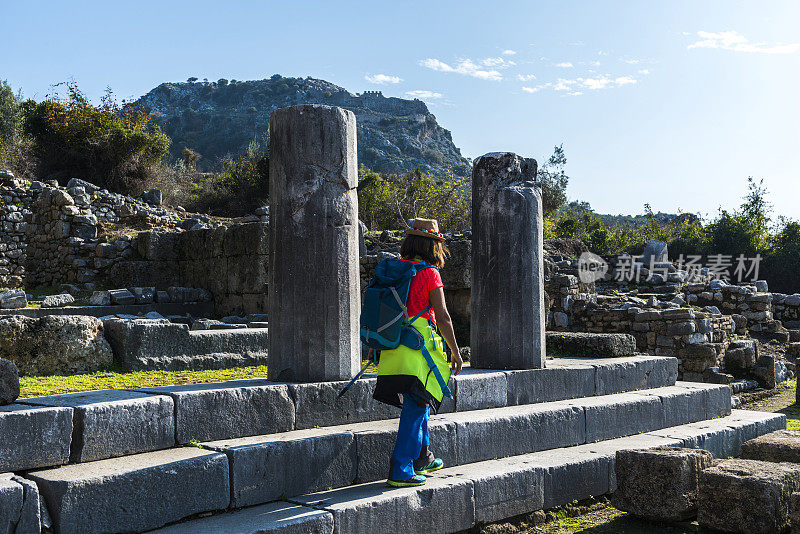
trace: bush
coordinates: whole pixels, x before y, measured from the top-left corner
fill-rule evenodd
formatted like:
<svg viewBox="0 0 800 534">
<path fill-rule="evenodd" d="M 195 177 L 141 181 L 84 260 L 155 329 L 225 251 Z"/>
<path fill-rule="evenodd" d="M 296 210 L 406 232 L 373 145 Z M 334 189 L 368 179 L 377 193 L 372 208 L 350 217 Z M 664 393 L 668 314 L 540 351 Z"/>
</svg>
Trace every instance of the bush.
<svg viewBox="0 0 800 534">
<path fill-rule="evenodd" d="M 407 220 L 419 217 L 438 219 L 441 229 L 448 232 L 459 231 L 471 226 L 471 198 L 469 192 L 469 186 L 464 180 L 453 176 L 447 180 L 437 180 L 418 169 L 400 174 L 384 174 L 361 168 L 358 191 L 359 201 L 359 215 L 371 230 L 395 229 L 404 228 Z"/>
<path fill-rule="evenodd" d="M 156 171 L 156 167 L 169 147 L 170 139 L 156 126 L 151 124 L 146 113 L 131 105 L 120 107 L 108 92 L 99 106 L 92 105 L 72 82 L 68 87 L 68 98 L 51 97 L 39 103 L 31 101 L 25 103 L 24 131 L 33 141 L 33 146 L 40 163 L 39 174 L 43 177 L 54 176 L 63 182 L 73 176 L 80 177 L 107 189 L 127 194 L 139 194 Z"/>
<path fill-rule="evenodd" d="M 228 158 L 223 161 L 221 172 L 205 175 L 194 184 L 186 202 L 186 207 L 192 211 L 230 217 L 242 216 L 254 213 L 255 209 L 265 204 L 269 188 L 269 160 L 268 149 L 253 141 L 242 156 L 238 158 Z"/>
<path fill-rule="evenodd" d="M 8 83 L 5 81 L 0 81 L 0 149 L 11 144 L 18 135 L 21 128 L 23 116 L 22 112 L 21 93 L 15 94 Z"/>
</svg>

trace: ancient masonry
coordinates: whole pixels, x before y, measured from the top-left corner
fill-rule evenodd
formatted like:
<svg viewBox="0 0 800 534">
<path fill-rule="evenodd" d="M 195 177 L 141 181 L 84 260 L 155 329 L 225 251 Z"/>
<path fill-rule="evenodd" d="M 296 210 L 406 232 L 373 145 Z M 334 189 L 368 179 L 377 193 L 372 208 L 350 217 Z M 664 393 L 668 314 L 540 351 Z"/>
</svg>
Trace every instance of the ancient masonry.
<svg viewBox="0 0 800 534">
<path fill-rule="evenodd" d="M 374 375 L 356 381 L 347 396 L 337 396 L 360 362 L 352 338 L 357 309 L 359 264 L 353 117 L 340 109 L 299 107 L 278 111 L 273 119 L 272 171 L 272 230 L 267 253 L 270 267 L 269 366 L 292 382 L 260 379 L 79 393 L 19 399 L 0 410 L 0 529 L 5 532 L 38 532 L 47 527 L 60 534 L 114 532 L 336 533 L 461 532 L 477 525 L 615 492 L 618 482 L 615 469 L 618 451 L 670 446 L 704 449 L 717 458 L 738 455 L 744 442 L 785 427 L 785 415 L 733 410 L 729 385 L 678 382 L 678 358 L 631 353 L 637 340 L 625 335 L 564 334 L 563 349 L 590 337 L 596 350 L 617 355 L 543 359 L 545 318 L 540 199 L 530 171 L 536 163 L 512 154 L 486 156 L 480 172 L 499 196 L 486 199 L 490 225 L 499 233 L 510 208 L 526 213 L 514 234 L 496 237 L 500 242 L 522 248 L 531 260 L 527 265 L 508 261 L 507 252 L 479 242 L 490 237 L 477 228 L 471 239 L 477 257 L 453 279 L 458 291 L 471 286 L 481 296 L 472 316 L 472 332 L 479 331 L 478 317 L 485 315 L 495 328 L 510 330 L 534 345 L 520 357 L 514 353 L 520 340 L 485 345 L 497 354 L 474 354 L 474 360 L 503 370 L 473 368 L 450 380 L 455 397 L 430 422 L 431 445 L 447 466 L 418 488 L 388 489 L 383 481 L 396 434 L 398 410 L 373 401 Z M 165 319 L 130 318 L 118 312 L 105 322 L 114 339 L 127 345 L 131 361 L 174 359 L 164 340 L 180 325 Z M 184 262 L 243 258 L 226 244 L 230 228 L 203 232 L 206 250 L 223 251 L 219 257 L 190 258 L 188 250 L 169 260 L 159 237 L 149 235 L 143 260 L 150 267 L 186 269 Z M 521 276 L 523 289 L 511 294 L 505 285 L 494 293 L 490 267 L 503 261 L 502 272 Z M 140 287 L 122 291 L 156 301 L 160 289 Z M 495 159 L 520 166 L 510 177 L 488 163 Z M 0 364 L 0 386 L 13 382 L 15 367 Z M 321 235 L 313 238 L 294 226 L 299 217 Z M 302 243 L 315 257 L 285 255 Z M 522 315 L 522 322 L 496 315 L 503 308 Z M 715 518 L 725 515 L 702 503 L 699 507 Z M 720 487 L 719 478 L 704 480 L 707 469 L 698 483 Z M 201 336 L 212 331 L 189 331 L 186 323 L 182 333 Z M 690 323 L 686 317 L 668 317 L 677 324 Z M 305 347 L 289 337 L 312 339 Z M 26 300 L 24 291 L 8 300 Z M 81 347 L 102 342 L 91 337 Z M 278 321 L 281 314 L 295 321 Z"/>
</svg>

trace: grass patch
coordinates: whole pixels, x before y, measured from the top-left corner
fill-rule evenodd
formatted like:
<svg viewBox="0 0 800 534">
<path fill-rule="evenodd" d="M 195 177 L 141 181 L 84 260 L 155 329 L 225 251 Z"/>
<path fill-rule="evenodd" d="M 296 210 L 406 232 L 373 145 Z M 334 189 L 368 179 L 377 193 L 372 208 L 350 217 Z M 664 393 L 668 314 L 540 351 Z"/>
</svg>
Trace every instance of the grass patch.
<svg viewBox="0 0 800 534">
<path fill-rule="evenodd" d="M 119 389 L 213 382 L 240 379 L 267 378 L 267 366 L 250 366 L 221 370 L 118 372 L 114 370 L 89 374 L 62 376 L 42 376 L 20 377 L 21 398 L 105 389 Z"/>
</svg>

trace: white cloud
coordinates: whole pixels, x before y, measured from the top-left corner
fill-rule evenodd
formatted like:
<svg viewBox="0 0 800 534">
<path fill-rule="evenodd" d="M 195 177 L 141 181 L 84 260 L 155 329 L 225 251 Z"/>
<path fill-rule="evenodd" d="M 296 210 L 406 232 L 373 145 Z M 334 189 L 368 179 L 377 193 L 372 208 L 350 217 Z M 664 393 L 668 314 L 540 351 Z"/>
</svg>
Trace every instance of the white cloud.
<svg viewBox="0 0 800 534">
<path fill-rule="evenodd" d="M 517 79 L 524 82 L 525 81 L 529 81 L 537 79 L 535 78 L 537 77 L 533 74 L 528 74 L 522 75 L 524 74 L 517 74 Z"/>
<path fill-rule="evenodd" d="M 514 61 L 507 60 L 501 57 L 491 57 L 480 60 L 480 64 L 487 67 L 495 67 L 501 69 L 516 65 Z"/>
<path fill-rule="evenodd" d="M 566 93 L 568 94 L 566 95 L 570 96 L 578 96 L 583 94 L 583 92 L 579 91 L 574 91 Z"/>
<path fill-rule="evenodd" d="M 370 75 L 366 75 L 364 79 L 371 83 L 380 85 L 385 84 L 396 84 L 401 82 L 403 79 L 397 76 L 382 74 Z"/>
<path fill-rule="evenodd" d="M 491 69 L 487 70 L 478 65 L 469 59 L 461 59 L 453 66 L 434 58 L 428 58 L 418 62 L 421 66 L 440 72 L 456 73 L 481 79 L 495 81 L 499 81 L 503 79 L 501 73 L 496 70 Z"/>
<path fill-rule="evenodd" d="M 651 72 L 647 69 L 643 69 L 636 71 L 640 74 L 645 75 L 647 75 Z"/>
<path fill-rule="evenodd" d="M 437 99 L 442 97 L 443 95 L 437 92 L 426 90 L 413 90 L 405 92 L 406 95 L 413 98 L 417 98 L 422 100 L 427 99 Z"/>
<path fill-rule="evenodd" d="M 636 59 L 621 59 L 622 62 L 629 64 L 636 64 L 640 63 L 640 60 Z"/>
<path fill-rule="evenodd" d="M 600 66 L 601 64 L 601 62 L 597 60 L 593 61 L 592 61 L 589 63 L 593 66 Z"/>
<path fill-rule="evenodd" d="M 627 85 L 636 84 L 637 80 L 631 76 L 623 76 L 613 78 L 607 75 L 602 75 L 594 77 L 580 77 L 572 79 L 559 78 L 555 83 L 550 83 L 539 85 L 534 89 L 539 90 L 550 86 L 555 91 L 562 91 L 569 95 L 574 96 L 582 94 L 582 90 L 598 90 Z"/>
<path fill-rule="evenodd" d="M 624 76 L 620 77 L 617 77 L 614 81 L 614 83 L 618 86 L 633 84 L 634 84 L 638 83 L 636 79 L 630 76 Z"/>
<path fill-rule="evenodd" d="M 774 54 L 792 54 L 800 51 L 800 43 L 780 44 L 770 44 L 763 42 L 752 43 L 747 38 L 736 31 L 725 31 L 716 33 L 703 31 L 698 31 L 697 34 L 701 39 L 687 46 L 688 49 L 699 48 L 708 48 L 744 52 Z"/>
<path fill-rule="evenodd" d="M 522 90 L 529 93 L 534 93 L 540 90 L 540 87 L 536 87 L 522 86 Z"/>
<path fill-rule="evenodd" d="M 573 66 L 574 65 L 570 62 L 563 62 L 556 64 L 557 67 L 566 68 L 572 68 Z"/>
<path fill-rule="evenodd" d="M 502 51 L 502 55 L 515 55 L 517 52 L 514 50 L 509 49 Z"/>
</svg>

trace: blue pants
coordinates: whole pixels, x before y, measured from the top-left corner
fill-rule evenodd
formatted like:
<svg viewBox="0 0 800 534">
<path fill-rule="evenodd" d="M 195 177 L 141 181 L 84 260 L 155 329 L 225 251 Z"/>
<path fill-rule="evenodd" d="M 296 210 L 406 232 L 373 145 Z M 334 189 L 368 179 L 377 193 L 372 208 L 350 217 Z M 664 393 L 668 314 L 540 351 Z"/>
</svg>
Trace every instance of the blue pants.
<svg viewBox="0 0 800 534">
<path fill-rule="evenodd" d="M 429 442 L 428 422 L 431 408 L 426 404 L 420 406 L 417 399 L 411 395 L 405 394 L 403 400 L 403 404 L 396 443 L 392 456 L 392 463 L 391 478 L 396 481 L 406 480 L 414 476 L 414 461 L 419 458 L 423 447 L 427 447 Z"/>
</svg>

